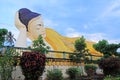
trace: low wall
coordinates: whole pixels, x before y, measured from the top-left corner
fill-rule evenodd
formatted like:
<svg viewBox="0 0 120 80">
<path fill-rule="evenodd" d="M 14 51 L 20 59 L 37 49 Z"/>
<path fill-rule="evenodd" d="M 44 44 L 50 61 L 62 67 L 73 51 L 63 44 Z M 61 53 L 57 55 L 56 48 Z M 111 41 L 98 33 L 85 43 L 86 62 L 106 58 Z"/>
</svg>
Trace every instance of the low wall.
<svg viewBox="0 0 120 80">
<path fill-rule="evenodd" d="M 69 67 L 74 67 L 72 66 L 47 66 L 46 65 L 45 70 L 43 74 L 39 79 L 40 80 L 45 80 L 47 72 L 47 70 L 58 69 L 60 69 L 62 71 L 63 75 L 63 77 L 68 77 L 68 75 L 66 73 L 66 69 L 71 68 Z M 24 76 L 22 73 L 20 66 L 16 66 L 14 69 L 13 73 L 12 71 L 12 76 L 13 80 L 24 80 L 25 77 Z M 83 69 L 83 74 L 86 75 L 87 75 L 84 70 L 84 66 L 73 66 L 75 67 L 79 67 L 82 71 Z M 99 69 L 99 68 L 95 71 L 100 74 L 103 72 Z"/>
<path fill-rule="evenodd" d="M 73 66 L 47 66 L 46 65 L 45 70 L 43 74 L 40 78 L 43 78 L 42 79 L 43 80 L 46 78 L 47 70 L 58 69 L 60 69 L 62 71 L 63 75 L 63 77 L 68 77 L 68 75 L 66 73 L 66 69 L 71 68 L 69 67 L 73 67 Z M 22 73 L 21 68 L 20 66 L 16 66 L 14 69 L 14 71 L 12 73 L 12 78 L 15 80 L 24 80 L 25 77 L 24 76 Z M 82 69 L 85 75 L 84 68 L 83 66 L 74 66 L 76 67 L 78 67 Z M 42 80 L 40 79 L 38 79 L 40 80 Z"/>
</svg>

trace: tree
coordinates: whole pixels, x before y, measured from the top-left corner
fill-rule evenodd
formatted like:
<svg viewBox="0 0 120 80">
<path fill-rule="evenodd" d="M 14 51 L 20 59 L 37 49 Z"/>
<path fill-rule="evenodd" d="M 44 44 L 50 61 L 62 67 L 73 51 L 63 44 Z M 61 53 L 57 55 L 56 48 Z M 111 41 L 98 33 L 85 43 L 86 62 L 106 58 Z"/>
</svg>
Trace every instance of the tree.
<svg viewBox="0 0 120 80">
<path fill-rule="evenodd" d="M 86 49 L 86 45 L 84 36 L 82 36 L 82 37 L 75 41 L 74 48 L 75 46 L 75 52 L 77 52 L 77 54 L 74 54 L 70 55 L 70 57 L 73 61 L 78 62 L 79 62 L 84 59 L 86 59 L 85 56 L 85 54 L 88 54 L 88 49 Z"/>
<path fill-rule="evenodd" d="M 81 52 L 85 50 L 86 46 L 85 39 L 83 35 L 80 39 L 76 40 L 74 45 L 77 52 Z"/>
<path fill-rule="evenodd" d="M 102 41 L 97 42 L 99 43 L 93 44 L 93 48 L 98 51 L 104 54 L 104 56 L 110 56 L 114 54 L 115 55 L 117 55 L 117 51 L 116 53 L 117 50 L 120 46 L 120 44 L 112 44 L 114 43 L 110 44 L 109 44 L 107 40 L 100 40 Z"/>
<path fill-rule="evenodd" d="M 3 28 L 4 29 L 0 29 L 0 46 L 3 46 L 3 44 L 5 40 L 5 35 L 7 34 L 8 30 Z"/>
<path fill-rule="evenodd" d="M 118 75 L 120 74 L 120 73 L 117 72 L 120 72 L 119 69 L 120 71 L 120 63 L 119 65 L 120 61 L 118 57 L 114 57 L 111 55 L 113 55 L 117 56 L 118 54 L 117 55 L 117 50 L 120 46 L 120 44 L 112 44 L 114 43 L 110 44 L 109 44 L 107 40 L 102 40 L 97 43 L 93 45 L 93 48 L 98 51 L 102 53 L 103 53 L 104 56 L 99 60 L 98 64 L 101 69 L 103 69 L 103 72 L 105 76 L 108 75 L 113 75 L 111 76 L 119 74 Z"/>
<path fill-rule="evenodd" d="M 47 51 L 50 47 L 46 45 L 41 35 L 37 38 L 39 39 L 33 41 L 32 50 L 37 51 L 42 53 L 46 53 Z"/>
<path fill-rule="evenodd" d="M 16 41 L 16 39 L 15 39 L 13 34 L 11 34 L 13 33 L 9 31 L 6 35 L 5 40 L 7 45 L 8 44 L 10 46 L 14 46 L 14 41 Z"/>
<path fill-rule="evenodd" d="M 98 43 L 94 44 L 93 43 L 93 48 L 98 51 L 104 54 L 105 52 L 106 54 L 106 50 L 105 49 L 108 44 L 108 41 L 104 40 L 100 41 Z"/>
</svg>

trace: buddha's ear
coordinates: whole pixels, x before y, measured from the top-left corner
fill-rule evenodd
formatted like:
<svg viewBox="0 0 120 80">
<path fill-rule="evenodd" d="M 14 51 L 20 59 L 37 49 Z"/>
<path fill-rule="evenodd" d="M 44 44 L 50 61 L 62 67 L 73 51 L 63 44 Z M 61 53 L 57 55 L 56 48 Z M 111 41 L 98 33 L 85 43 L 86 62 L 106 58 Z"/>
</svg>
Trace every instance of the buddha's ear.
<svg viewBox="0 0 120 80">
<path fill-rule="evenodd" d="M 15 25 L 18 29 L 22 28 L 26 28 L 26 26 L 20 21 L 19 16 L 19 12 L 16 12 L 15 17 Z"/>
</svg>

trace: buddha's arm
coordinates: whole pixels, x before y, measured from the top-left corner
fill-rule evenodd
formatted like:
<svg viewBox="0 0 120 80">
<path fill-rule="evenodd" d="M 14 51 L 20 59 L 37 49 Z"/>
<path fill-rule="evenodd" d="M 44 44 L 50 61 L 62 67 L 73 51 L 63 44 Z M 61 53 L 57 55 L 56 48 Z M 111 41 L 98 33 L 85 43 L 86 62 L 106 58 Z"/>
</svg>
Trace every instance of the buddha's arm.
<svg viewBox="0 0 120 80">
<path fill-rule="evenodd" d="M 26 40 L 28 39 L 26 39 L 27 35 L 26 32 L 27 34 L 25 25 L 20 22 L 19 18 L 19 14 L 20 13 L 16 12 L 15 19 L 15 24 L 17 28 L 18 28 L 20 32 L 18 38 L 16 42 L 15 47 L 22 47 L 26 48 L 27 46 Z"/>
<path fill-rule="evenodd" d="M 26 36 L 27 38 L 26 29 L 27 28 L 21 28 L 20 31 L 18 38 L 16 42 L 15 47 L 22 47 L 26 48 L 27 46 L 27 42 L 26 44 L 27 39 Z"/>
</svg>

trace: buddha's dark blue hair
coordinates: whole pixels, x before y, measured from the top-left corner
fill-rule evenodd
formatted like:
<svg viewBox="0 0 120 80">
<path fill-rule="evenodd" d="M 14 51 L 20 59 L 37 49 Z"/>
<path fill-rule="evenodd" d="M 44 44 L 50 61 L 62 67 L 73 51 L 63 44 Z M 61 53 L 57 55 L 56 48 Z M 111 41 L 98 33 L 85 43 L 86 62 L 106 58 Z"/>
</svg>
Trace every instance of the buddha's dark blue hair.
<svg viewBox="0 0 120 80">
<path fill-rule="evenodd" d="M 19 18 L 22 23 L 26 26 L 28 32 L 28 24 L 31 19 L 36 17 L 40 15 L 42 15 L 34 12 L 33 12 L 26 8 L 23 8 L 18 11 L 19 13 Z"/>
</svg>

